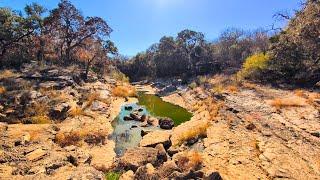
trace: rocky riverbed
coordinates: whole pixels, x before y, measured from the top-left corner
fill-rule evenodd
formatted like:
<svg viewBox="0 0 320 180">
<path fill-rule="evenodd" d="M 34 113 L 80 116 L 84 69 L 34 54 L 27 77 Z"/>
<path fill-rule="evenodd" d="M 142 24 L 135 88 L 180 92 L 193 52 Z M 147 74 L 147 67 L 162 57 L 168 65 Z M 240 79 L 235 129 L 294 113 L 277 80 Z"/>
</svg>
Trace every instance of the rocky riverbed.
<svg viewBox="0 0 320 180">
<path fill-rule="evenodd" d="M 159 82 L 135 86 L 138 90 L 153 94 L 161 95 L 162 100 L 183 107 L 193 114 L 192 119 L 173 127 L 173 121 L 144 115 L 145 109 L 139 110 L 144 106 L 130 107 L 137 102 L 137 98 L 125 98 L 113 96 L 112 90 L 121 83 L 109 77 L 101 78 L 92 75 L 88 82 L 83 82 L 79 76 L 79 69 L 70 67 L 62 70 L 55 66 L 41 67 L 29 65 L 24 67 L 21 71 L 0 72 L 0 86 L 6 89 L 1 93 L 0 106 L 0 175 L 1 179 L 105 179 L 105 173 L 121 173 L 120 179 L 196 179 L 227 179 L 320 179 L 320 137 L 320 124 L 319 119 L 320 97 L 318 92 L 287 90 L 245 83 L 236 87 L 228 85 L 218 89 L 219 77 L 214 77 L 204 84 L 192 88 L 182 85 L 180 81 Z M 131 129 L 138 128 L 140 137 L 135 145 L 125 150 L 120 157 L 116 155 L 116 141 L 113 137 L 116 128 L 112 124 L 123 108 L 128 111 L 126 118 L 128 123 L 133 123 Z M 151 127 L 150 131 L 141 131 L 140 126 Z"/>
</svg>

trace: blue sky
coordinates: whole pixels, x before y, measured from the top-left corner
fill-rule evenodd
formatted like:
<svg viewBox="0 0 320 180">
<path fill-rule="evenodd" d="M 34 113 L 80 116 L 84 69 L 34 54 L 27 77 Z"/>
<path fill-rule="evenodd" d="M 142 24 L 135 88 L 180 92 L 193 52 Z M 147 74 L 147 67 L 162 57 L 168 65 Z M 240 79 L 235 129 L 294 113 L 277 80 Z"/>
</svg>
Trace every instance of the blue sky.
<svg viewBox="0 0 320 180">
<path fill-rule="evenodd" d="M 167 35 L 175 36 L 180 31 L 186 28 L 203 32 L 208 40 L 214 40 L 222 31 L 228 27 L 236 27 L 246 29 L 253 29 L 261 27 L 266 28 L 274 23 L 273 14 L 280 11 L 291 11 L 300 7 L 300 0 L 200 0 L 71 0 L 82 12 L 86 16 L 98 16 L 103 17 L 114 30 L 110 37 L 118 47 L 121 54 L 131 56 L 137 53 L 145 50 L 152 44 L 159 41 L 162 36 Z M 16 10 L 22 10 L 26 3 L 37 2 L 48 9 L 52 9 L 58 4 L 59 0 L 0 0 L 0 7 L 8 6 Z"/>
</svg>

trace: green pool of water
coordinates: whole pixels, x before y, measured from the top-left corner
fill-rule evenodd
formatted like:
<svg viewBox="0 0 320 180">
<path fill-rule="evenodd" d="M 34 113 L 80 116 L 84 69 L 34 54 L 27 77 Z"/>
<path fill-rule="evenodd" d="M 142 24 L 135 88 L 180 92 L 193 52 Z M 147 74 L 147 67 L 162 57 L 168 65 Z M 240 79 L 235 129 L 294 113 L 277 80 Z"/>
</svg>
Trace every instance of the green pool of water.
<svg viewBox="0 0 320 180">
<path fill-rule="evenodd" d="M 139 91 L 138 97 L 139 103 L 137 104 L 129 104 L 122 106 L 119 114 L 112 123 L 114 130 L 112 135 L 112 139 L 116 142 L 115 151 L 118 156 L 122 156 L 126 149 L 137 147 L 142 139 L 141 131 L 149 131 L 161 130 L 159 126 L 152 126 L 142 127 L 141 122 L 133 121 L 124 121 L 124 117 L 130 115 L 134 110 L 142 108 L 141 115 L 143 114 L 156 117 L 167 117 L 171 118 L 175 122 L 175 126 L 180 124 L 191 119 L 192 114 L 185 109 L 179 106 L 174 105 L 170 103 L 164 102 L 161 98 L 154 95 L 149 95 Z M 125 107 L 131 106 L 133 110 L 126 110 Z"/>
<path fill-rule="evenodd" d="M 145 106 L 147 110 L 152 116 L 159 117 L 168 117 L 172 119 L 175 123 L 175 127 L 186 121 L 190 120 L 193 114 L 189 112 L 185 109 L 181 107 L 164 101 L 159 97 L 154 95 L 146 94 L 142 92 L 139 92 L 138 95 L 139 105 Z"/>
</svg>

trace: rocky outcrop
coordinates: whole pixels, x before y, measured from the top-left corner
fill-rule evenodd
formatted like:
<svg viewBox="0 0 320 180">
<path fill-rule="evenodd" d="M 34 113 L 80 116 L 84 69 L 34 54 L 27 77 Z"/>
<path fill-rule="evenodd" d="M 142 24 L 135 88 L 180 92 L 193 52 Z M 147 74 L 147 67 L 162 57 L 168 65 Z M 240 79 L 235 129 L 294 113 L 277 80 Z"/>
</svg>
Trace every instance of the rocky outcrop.
<svg viewBox="0 0 320 180">
<path fill-rule="evenodd" d="M 118 166 L 126 170 L 131 170 L 136 171 L 139 167 L 147 164 L 148 163 L 152 164 L 153 165 L 157 165 L 158 161 L 158 157 L 159 151 L 156 149 L 148 147 L 139 147 L 131 149 L 130 149 L 126 151 L 124 155 L 120 158 Z"/>
</svg>

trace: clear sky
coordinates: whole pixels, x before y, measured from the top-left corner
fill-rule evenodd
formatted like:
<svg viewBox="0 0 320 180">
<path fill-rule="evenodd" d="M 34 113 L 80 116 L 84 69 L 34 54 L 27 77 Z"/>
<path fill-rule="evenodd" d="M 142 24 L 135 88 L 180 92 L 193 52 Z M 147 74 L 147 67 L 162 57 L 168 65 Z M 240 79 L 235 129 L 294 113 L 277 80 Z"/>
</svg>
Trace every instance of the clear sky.
<svg viewBox="0 0 320 180">
<path fill-rule="evenodd" d="M 208 40 L 214 40 L 222 31 L 228 27 L 234 27 L 246 29 L 253 29 L 261 27 L 266 28 L 275 22 L 273 14 L 280 11 L 291 11 L 300 7 L 300 0 L 71 0 L 82 12 L 86 16 L 98 16 L 103 17 L 114 30 L 110 38 L 115 42 L 121 54 L 131 56 L 137 53 L 145 50 L 152 44 L 159 41 L 162 36 L 167 35 L 175 36 L 180 31 L 187 28 L 189 29 L 203 32 Z M 8 6 L 16 10 L 22 10 L 26 3 L 36 2 L 43 5 L 48 9 L 52 9 L 58 4 L 59 0 L 0 0 L 0 7 Z"/>
</svg>

